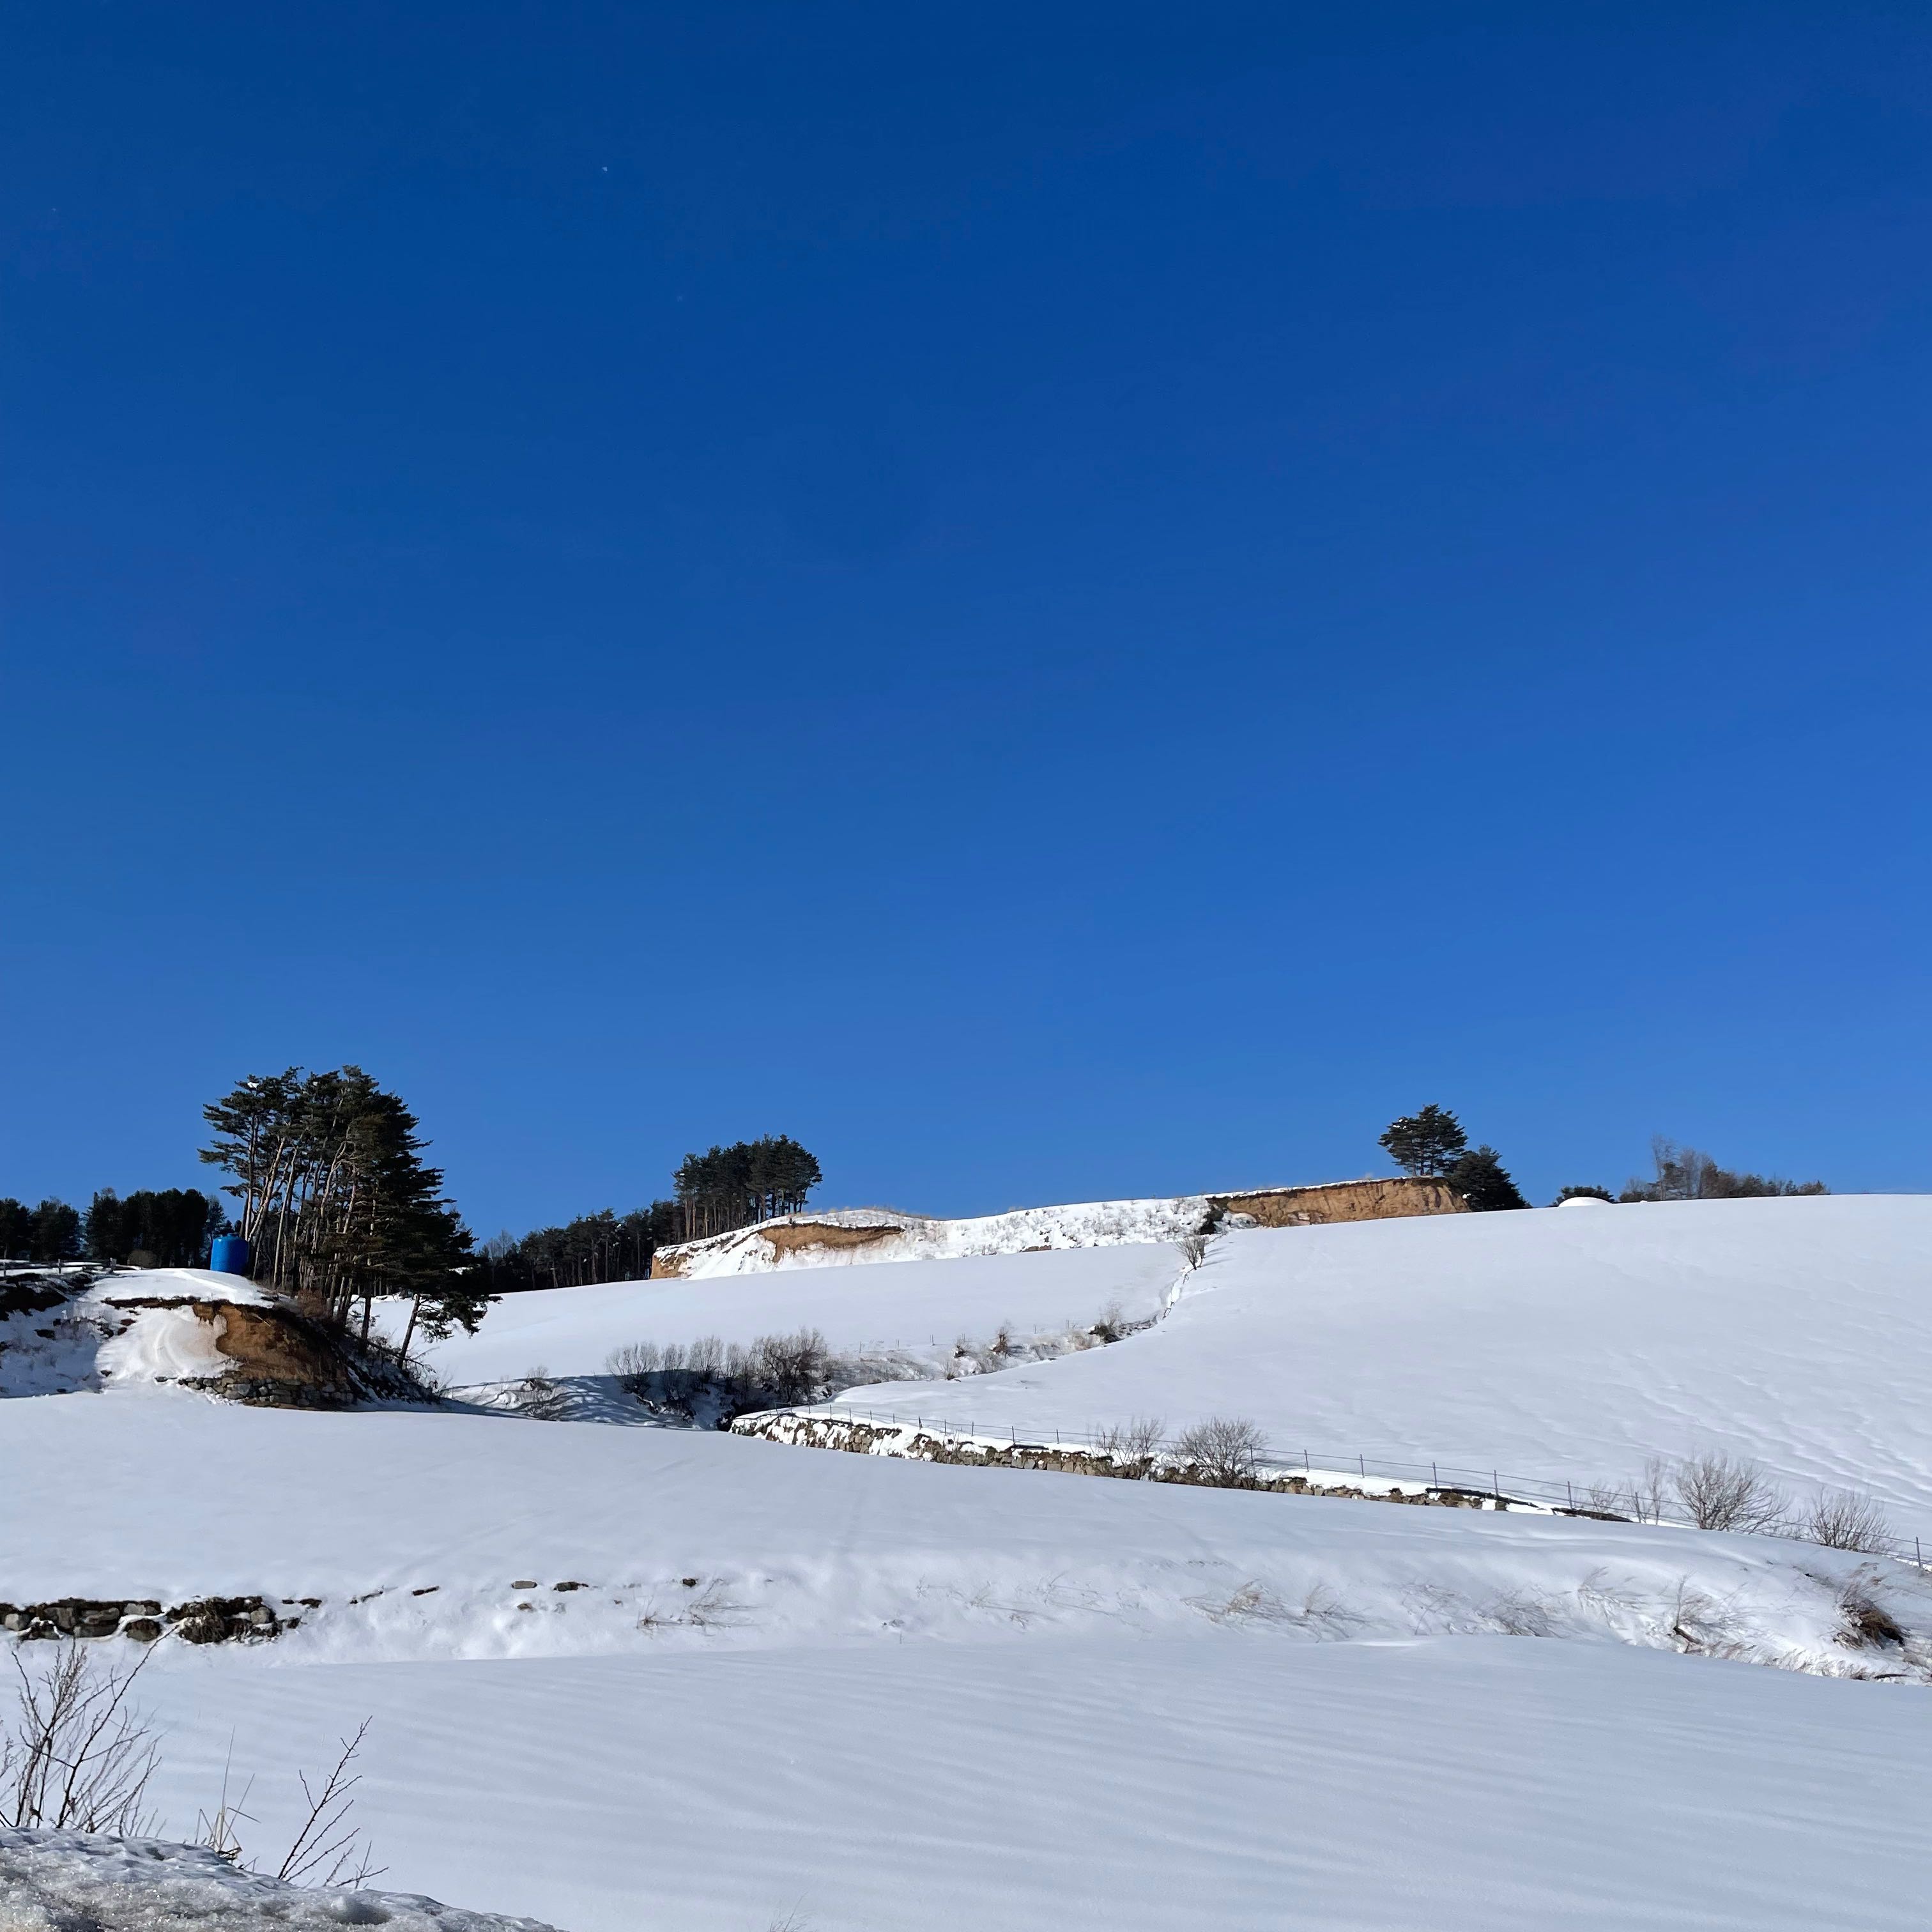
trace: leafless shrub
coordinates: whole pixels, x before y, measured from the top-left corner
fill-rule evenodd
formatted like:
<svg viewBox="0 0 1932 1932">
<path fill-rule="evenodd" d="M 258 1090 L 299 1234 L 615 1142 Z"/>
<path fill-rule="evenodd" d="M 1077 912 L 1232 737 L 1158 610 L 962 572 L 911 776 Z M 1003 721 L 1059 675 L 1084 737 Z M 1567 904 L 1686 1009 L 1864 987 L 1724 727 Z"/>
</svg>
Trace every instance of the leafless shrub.
<svg viewBox="0 0 1932 1932">
<path fill-rule="evenodd" d="M 1504 1591 L 1483 1606 L 1480 1615 L 1490 1626 L 1502 1634 L 1515 1636 L 1543 1638 L 1555 1634 L 1556 1621 L 1550 1604 L 1520 1591 Z"/>
<path fill-rule="evenodd" d="M 157 1747 L 151 1722 L 130 1700 L 134 1686 L 152 1651 L 130 1666 L 102 1661 L 78 1642 L 63 1642 L 50 1665 L 38 1673 L 29 1670 L 16 1650 L 12 1660 L 18 1679 L 16 1719 L 10 1730 L 0 1730 L 0 1824 L 136 1836 L 148 1835 L 155 1821 L 145 1808 L 146 1788 L 157 1767 Z"/>
<path fill-rule="evenodd" d="M 1125 1318 L 1118 1300 L 1108 1303 L 1091 1325 L 1089 1331 L 1092 1336 L 1104 1345 L 1119 1340 L 1126 1331 Z"/>
<path fill-rule="evenodd" d="M 1124 1424 L 1112 1425 L 1100 1431 L 1095 1438 L 1096 1449 L 1112 1458 L 1118 1469 L 1143 1475 L 1152 1466 L 1164 1438 L 1164 1424 L 1160 1418 L 1136 1416 Z"/>
<path fill-rule="evenodd" d="M 1671 1487 L 1676 1502 L 1692 1526 L 1702 1529 L 1759 1534 L 1775 1534 L 1788 1524 L 1790 1498 L 1772 1483 L 1760 1465 L 1748 1459 L 1733 1459 L 1720 1452 L 1707 1451 L 1680 1461 L 1671 1472 Z"/>
<path fill-rule="evenodd" d="M 824 1336 L 814 1329 L 801 1328 L 790 1334 L 762 1336 L 754 1344 L 750 1371 L 759 1399 L 770 1398 L 772 1406 L 785 1406 L 814 1400 L 822 1392 L 830 1355 Z"/>
<path fill-rule="evenodd" d="M 1880 1508 L 1871 1498 L 1842 1491 L 1826 1490 L 1814 1500 L 1800 1522 L 1798 1532 L 1804 1540 L 1830 1548 L 1876 1555 L 1889 1554 L 1897 1541 Z"/>
<path fill-rule="evenodd" d="M 1264 1438 L 1254 1423 L 1243 1418 L 1211 1418 L 1184 1431 L 1176 1441 L 1177 1452 L 1196 1467 L 1208 1484 L 1222 1486 L 1239 1486 L 1255 1479 L 1265 1447 Z"/>
<path fill-rule="evenodd" d="M 1177 1244 L 1180 1250 L 1186 1269 L 1190 1272 L 1197 1269 L 1203 1264 L 1210 1237 L 1206 1233 L 1198 1232 L 1183 1238 Z"/>
<path fill-rule="evenodd" d="M 706 1629 L 736 1628 L 748 1607 L 730 1599 L 722 1580 L 711 1579 L 700 1585 L 698 1579 L 684 1579 L 682 1590 L 696 1590 L 695 1595 L 682 1595 L 674 1592 L 668 1602 L 662 1602 L 655 1592 L 638 1618 L 637 1628 L 650 1634 L 676 1627 Z"/>
<path fill-rule="evenodd" d="M 1903 1646 L 1907 1634 L 1878 1596 L 1881 1579 L 1874 1567 L 1862 1566 L 1840 1580 L 1820 1579 L 1834 1590 L 1840 1622 L 1838 1641 L 1847 1648 L 1875 1648 Z"/>
<path fill-rule="evenodd" d="M 528 1418 L 547 1420 L 564 1419 L 569 1413 L 572 1404 L 569 1391 L 550 1376 L 547 1367 L 541 1365 L 532 1366 L 510 1392 L 512 1403 L 519 1414 Z"/>
<path fill-rule="evenodd" d="M 1682 1653 L 1749 1659 L 1756 1654 L 1747 1640 L 1747 1628 L 1732 1604 L 1727 1604 L 1699 1589 L 1686 1576 L 1682 1578 L 1663 1616 L 1666 1631 L 1675 1646 Z"/>
<path fill-rule="evenodd" d="M 373 1720 L 364 1718 L 352 1738 L 341 1740 L 341 1754 L 319 1789 L 312 1788 L 304 1772 L 297 1774 L 310 1810 L 274 1876 L 292 1882 L 358 1888 L 384 1868 L 374 1867 L 359 1827 L 348 1822 L 360 1774 L 350 1770 Z"/>
<path fill-rule="evenodd" d="M 650 1378 L 662 1372 L 664 1350 L 655 1342 L 640 1342 L 625 1345 L 611 1352 L 606 1361 L 606 1372 L 614 1377 L 627 1393 L 641 1399 L 648 1393 Z"/>
</svg>

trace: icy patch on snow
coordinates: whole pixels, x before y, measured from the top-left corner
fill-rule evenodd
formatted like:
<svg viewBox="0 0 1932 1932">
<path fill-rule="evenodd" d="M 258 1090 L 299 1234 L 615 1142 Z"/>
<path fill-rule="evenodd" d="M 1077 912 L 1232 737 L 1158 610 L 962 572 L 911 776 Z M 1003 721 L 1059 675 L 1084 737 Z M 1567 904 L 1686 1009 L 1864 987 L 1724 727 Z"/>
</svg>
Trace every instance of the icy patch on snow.
<svg viewBox="0 0 1932 1932">
<path fill-rule="evenodd" d="M 290 1932 L 332 1932 L 343 1926 L 388 1926 L 392 1932 L 553 1932 L 534 1919 L 462 1910 L 414 1894 L 304 1888 L 239 1869 L 212 1850 L 146 1839 L 0 1827 L 0 1927 L 8 1932 L 223 1932 L 223 1928 L 287 1928 Z"/>
</svg>

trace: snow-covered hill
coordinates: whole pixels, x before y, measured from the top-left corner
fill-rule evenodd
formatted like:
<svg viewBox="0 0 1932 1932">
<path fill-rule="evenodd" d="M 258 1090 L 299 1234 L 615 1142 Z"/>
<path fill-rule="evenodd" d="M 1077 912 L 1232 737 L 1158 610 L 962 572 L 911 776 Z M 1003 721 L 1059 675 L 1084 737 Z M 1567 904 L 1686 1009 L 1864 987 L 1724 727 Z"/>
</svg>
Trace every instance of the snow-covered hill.
<svg viewBox="0 0 1932 1932">
<path fill-rule="evenodd" d="M 1716 1448 L 1756 1458 L 1790 1483 L 1871 1492 L 1932 1546 L 1932 1196 L 1838 1196 L 1556 1209 L 1228 1234 L 1217 1238 L 1162 1322 L 1112 1347 L 976 1378 L 964 1406 L 958 1387 L 910 1382 L 849 1391 L 843 1402 L 870 1412 L 972 1420 L 981 1432 L 1048 1442 L 1137 1415 L 1162 1418 L 1172 1430 L 1214 1414 L 1252 1418 L 1285 1458 L 1420 1460 L 1562 1481 L 1636 1474 L 1647 1458 Z"/>
<path fill-rule="evenodd" d="M 983 1343 L 1006 1327 L 1015 1336 L 1065 1334 L 1102 1319 L 1136 1324 L 1160 1313 L 1186 1265 L 1180 1250 L 1165 1243 L 990 1255 L 946 1261 L 751 1271 L 734 1275 L 602 1285 L 506 1296 L 488 1309 L 478 1333 L 425 1346 L 422 1354 L 440 1376 L 458 1387 L 508 1381 L 540 1364 L 558 1377 L 601 1376 L 614 1350 L 638 1341 L 684 1343 L 706 1334 L 736 1342 L 808 1326 L 820 1329 L 834 1351 L 895 1350 L 938 1360 L 960 1338 Z M 400 1334 L 402 1315 L 392 1312 L 389 1324 Z"/>
<path fill-rule="evenodd" d="M 820 1931 L 1199 1932 L 1651 1932 L 1653 1928 L 1900 1932 L 1919 1923 L 1926 1864 L 1918 1798 L 1932 1766 L 1918 1701 L 1932 1665 L 1932 1584 L 1910 1566 L 1784 1540 L 1539 1515 L 1334 1500 L 887 1460 L 695 1432 L 423 1409 L 320 1414 L 235 1407 L 158 1381 L 96 1377 L 86 1391 L 0 1402 L 0 1630 L 82 1598 L 154 1630 L 145 1606 L 262 1598 L 280 1628 L 271 1641 L 191 1645 L 186 1618 L 150 1652 L 140 1693 L 166 1733 L 154 1800 L 178 1830 L 216 1801 L 225 1766 L 247 1778 L 259 1837 L 285 1842 L 302 1810 L 296 1767 L 325 1765 L 369 1716 L 360 1813 L 394 1884 L 589 1932 L 738 1932 L 792 1918 Z M 1426 1456 L 1579 1478 L 1706 1444 L 1756 1454 L 1790 1477 L 1876 1490 L 1904 1510 L 1932 1494 L 1931 1202 L 1837 1198 L 1428 1218 L 1220 1234 L 1201 1264 L 1159 1242 L 639 1284 L 506 1300 L 441 1360 L 451 1380 L 598 1373 L 614 1346 L 816 1326 L 850 1349 L 1166 1312 L 1112 1344 L 953 1381 L 882 1385 L 848 1404 L 945 1419 L 965 1392 L 979 1426 L 1034 1436 L 1141 1415 L 1250 1415 L 1288 1445 Z"/>
</svg>

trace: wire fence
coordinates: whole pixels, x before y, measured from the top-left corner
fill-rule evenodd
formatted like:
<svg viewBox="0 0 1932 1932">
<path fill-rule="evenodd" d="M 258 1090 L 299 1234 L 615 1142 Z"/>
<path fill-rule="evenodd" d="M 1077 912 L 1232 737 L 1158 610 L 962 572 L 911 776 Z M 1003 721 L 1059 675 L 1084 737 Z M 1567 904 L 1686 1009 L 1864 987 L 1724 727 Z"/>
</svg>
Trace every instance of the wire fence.
<svg viewBox="0 0 1932 1932">
<path fill-rule="evenodd" d="M 1311 1488 L 1332 1490 L 1372 1483 L 1486 1500 L 1495 1508 L 1514 1507 L 1684 1528 L 1696 1526 L 1688 1522 L 1643 1513 L 1618 1486 L 1538 1478 L 1430 1460 L 1404 1461 L 1369 1456 L 1364 1452 L 1314 1454 L 1308 1446 L 1292 1448 L 1264 1442 L 1256 1450 L 1257 1473 L 1270 1478 L 1304 1476 Z M 1073 1451 L 1092 1455 L 1120 1453 L 1120 1433 L 1095 1429 L 1084 1432 L 1054 1428 L 1022 1433 L 1016 1424 L 958 1420 L 900 1409 L 881 1409 L 836 1402 L 792 1406 L 769 1414 L 850 1422 L 942 1436 L 949 1442 L 1021 1452 Z M 1930 1567 L 1916 1536 L 1908 1546 L 1898 1538 L 1886 1554 L 1924 1570 Z M 1154 1459 L 1184 1461 L 1175 1444 L 1162 1440 L 1148 1449 Z"/>
<path fill-rule="evenodd" d="M 1268 1474 L 1300 1474 L 1328 1483 L 1374 1481 L 1480 1496 L 1544 1508 L 1598 1509 L 1606 1514 L 1616 1513 L 1605 1492 L 1561 1482 L 1433 1461 L 1397 1461 L 1367 1456 L 1363 1452 L 1314 1454 L 1311 1448 L 1264 1443 L 1257 1452 L 1257 1464 Z M 1070 1450 L 1092 1454 L 1118 1450 L 1120 1438 L 1114 1431 L 1053 1429 L 1022 1432 L 1016 1424 L 956 1419 L 898 1408 L 886 1410 L 836 1402 L 792 1406 L 772 1413 L 866 1424 L 874 1427 L 902 1427 L 976 1444 L 1040 1452 Z M 1150 1453 L 1180 1460 L 1173 1444 L 1154 1444 Z"/>
</svg>

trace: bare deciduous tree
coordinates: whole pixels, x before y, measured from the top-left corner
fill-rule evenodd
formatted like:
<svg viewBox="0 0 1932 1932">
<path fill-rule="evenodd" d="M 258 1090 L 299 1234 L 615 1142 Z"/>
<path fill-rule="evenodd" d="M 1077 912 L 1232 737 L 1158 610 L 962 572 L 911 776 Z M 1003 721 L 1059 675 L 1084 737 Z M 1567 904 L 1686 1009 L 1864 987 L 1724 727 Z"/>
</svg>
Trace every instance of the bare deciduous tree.
<svg viewBox="0 0 1932 1932">
<path fill-rule="evenodd" d="M 1255 1424 L 1243 1418 L 1211 1418 L 1186 1430 L 1176 1439 L 1177 1453 L 1196 1467 L 1208 1482 L 1221 1486 L 1238 1486 L 1254 1479 L 1265 1449 L 1264 1438 Z"/>
<path fill-rule="evenodd" d="M 1123 1424 L 1111 1426 L 1101 1430 L 1095 1438 L 1095 1446 L 1100 1452 L 1108 1456 L 1121 1472 L 1144 1475 L 1154 1463 L 1164 1438 L 1164 1424 L 1156 1418 L 1136 1417 Z"/>
</svg>

